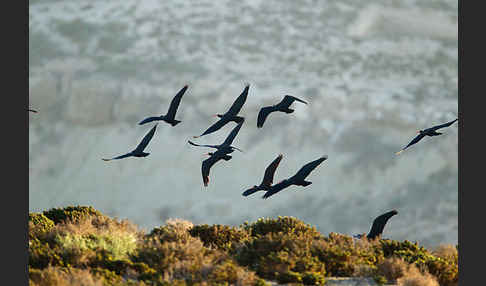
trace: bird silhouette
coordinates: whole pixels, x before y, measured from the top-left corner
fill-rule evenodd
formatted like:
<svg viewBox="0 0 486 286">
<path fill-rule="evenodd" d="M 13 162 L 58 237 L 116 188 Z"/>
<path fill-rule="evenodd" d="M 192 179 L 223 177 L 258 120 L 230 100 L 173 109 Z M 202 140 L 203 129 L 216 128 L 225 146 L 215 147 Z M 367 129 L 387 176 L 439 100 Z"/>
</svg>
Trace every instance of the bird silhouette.
<svg viewBox="0 0 486 286">
<path fill-rule="evenodd" d="M 164 115 L 146 118 L 139 123 L 139 125 L 142 125 L 149 122 L 160 120 L 164 121 L 173 126 L 174 126 L 181 122 L 182 121 L 176 120 L 175 121 L 175 116 L 180 103 L 181 99 L 183 95 L 186 91 L 189 85 L 185 85 L 174 97 L 171 102 L 168 110 L 166 114 Z"/>
<path fill-rule="evenodd" d="M 283 112 L 289 114 L 294 112 L 294 110 L 289 108 L 291 104 L 295 101 L 298 101 L 307 104 L 307 102 L 290 95 L 285 95 L 284 97 L 278 104 L 261 108 L 258 114 L 257 122 L 257 126 L 258 128 L 262 128 L 265 121 L 269 114 L 273 112 Z"/>
<path fill-rule="evenodd" d="M 382 233 L 386 224 L 390 218 L 399 213 L 395 210 L 394 210 L 387 212 L 375 218 L 372 224 L 371 230 L 369 232 L 366 237 L 369 239 L 374 239 L 381 236 Z M 355 238 L 361 238 L 363 234 L 357 234 L 359 235 L 354 235 Z"/>
<path fill-rule="evenodd" d="M 210 179 L 209 180 L 210 169 L 215 163 L 221 160 L 225 160 L 226 161 L 230 160 L 233 156 L 227 155 L 232 152 L 230 149 L 226 148 L 221 148 L 223 149 L 219 149 L 213 153 L 211 152 L 207 153 L 210 157 L 202 162 L 201 170 L 203 181 L 204 186 L 207 187 L 209 183 Z"/>
<path fill-rule="evenodd" d="M 417 143 L 423 138 L 426 136 L 435 136 L 443 134 L 435 131 L 437 130 L 446 127 L 450 126 L 451 125 L 459 119 L 455 119 L 455 120 L 439 125 L 423 130 L 419 130 L 416 132 L 420 135 L 418 135 L 406 146 L 399 151 L 394 154 L 398 155 L 406 149 L 412 145 L 416 144 Z"/>
<path fill-rule="evenodd" d="M 107 161 L 125 158 L 128 157 L 145 157 L 149 155 L 151 153 L 147 153 L 143 152 L 146 147 L 152 138 L 155 132 L 157 125 L 157 123 L 144 137 L 137 147 L 132 151 L 123 155 L 118 156 L 111 159 L 108 159 L 102 158 L 102 160 Z"/>
<path fill-rule="evenodd" d="M 194 146 L 215 148 L 219 150 L 222 149 L 228 149 L 232 152 L 235 150 L 242 152 L 242 150 L 231 145 L 242 126 L 244 122 L 245 121 L 241 121 L 237 126 L 233 128 L 233 129 L 222 144 L 218 145 L 205 145 L 193 143 L 192 141 L 188 140 L 188 143 Z"/>
<path fill-rule="evenodd" d="M 218 130 L 228 123 L 232 121 L 239 123 L 243 122 L 244 118 L 237 115 L 246 101 L 250 85 L 248 83 L 243 91 L 240 95 L 239 95 L 230 108 L 225 114 L 216 114 L 215 116 L 219 117 L 220 119 L 212 125 L 205 131 L 201 135 L 197 136 L 193 136 L 193 138 L 198 138 L 205 135 L 212 133 Z"/>
<path fill-rule="evenodd" d="M 301 168 L 295 175 L 276 184 L 270 187 L 266 193 L 264 194 L 262 198 L 265 199 L 288 187 L 292 185 L 302 186 L 304 187 L 313 183 L 309 181 L 305 181 L 305 178 L 319 165 L 329 157 L 325 155 L 318 159 L 308 163 Z"/>
<path fill-rule="evenodd" d="M 38 111 L 32 109 L 28 109 L 28 111 L 32 112 L 37 113 Z"/>
<path fill-rule="evenodd" d="M 265 171 L 263 179 L 260 185 L 259 186 L 255 185 L 252 188 L 248 189 L 241 194 L 244 196 L 248 196 L 256 192 L 261 190 L 265 190 L 265 191 L 269 190 L 273 182 L 275 171 L 283 157 L 283 155 L 279 154 L 277 158 L 272 161 L 267 167 Z"/>
</svg>

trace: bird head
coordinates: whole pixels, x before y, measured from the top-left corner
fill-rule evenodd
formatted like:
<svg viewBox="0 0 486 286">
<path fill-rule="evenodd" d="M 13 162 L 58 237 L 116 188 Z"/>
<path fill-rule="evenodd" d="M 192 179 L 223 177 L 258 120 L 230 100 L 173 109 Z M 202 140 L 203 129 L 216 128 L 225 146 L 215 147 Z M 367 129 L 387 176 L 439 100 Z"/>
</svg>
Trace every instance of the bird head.
<svg viewBox="0 0 486 286">
<path fill-rule="evenodd" d="M 212 116 L 212 117 L 216 117 L 221 118 L 224 116 L 220 114 L 215 114 L 213 115 Z"/>
</svg>

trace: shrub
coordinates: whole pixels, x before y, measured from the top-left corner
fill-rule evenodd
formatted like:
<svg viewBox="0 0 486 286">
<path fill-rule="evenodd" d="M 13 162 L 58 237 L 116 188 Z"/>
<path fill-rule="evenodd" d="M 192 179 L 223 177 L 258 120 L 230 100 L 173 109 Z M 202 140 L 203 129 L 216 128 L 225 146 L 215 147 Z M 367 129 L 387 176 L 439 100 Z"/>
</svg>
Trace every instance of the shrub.
<svg viewBox="0 0 486 286">
<path fill-rule="evenodd" d="M 47 211 L 44 211 L 43 214 L 48 218 L 52 220 L 56 224 L 69 221 L 75 222 L 81 219 L 86 218 L 92 216 L 104 216 L 104 215 L 90 206 L 89 207 L 85 206 L 70 206 L 63 208 L 53 208 Z"/>
<path fill-rule="evenodd" d="M 290 233 L 296 233 L 294 234 L 304 233 L 308 234 L 314 237 L 321 237 L 321 235 L 316 229 L 296 218 L 284 216 L 284 217 L 279 216 L 277 219 L 264 218 L 260 218 L 255 222 L 250 224 L 246 222 L 242 225 L 243 229 L 249 232 L 251 236 L 263 236 L 269 233 L 276 233 L 281 232 L 289 234 Z"/>
<path fill-rule="evenodd" d="M 54 222 L 42 214 L 40 213 L 29 213 L 29 239 L 43 235 L 49 232 L 54 226 Z"/>
<path fill-rule="evenodd" d="M 206 247 L 213 247 L 224 250 L 230 250 L 234 249 L 235 245 L 247 240 L 249 236 L 247 232 L 234 227 L 231 227 L 223 225 L 214 225 L 210 226 L 206 224 L 204 225 L 198 225 L 191 228 L 188 232 L 194 237 L 198 237 L 203 242 Z"/>
</svg>

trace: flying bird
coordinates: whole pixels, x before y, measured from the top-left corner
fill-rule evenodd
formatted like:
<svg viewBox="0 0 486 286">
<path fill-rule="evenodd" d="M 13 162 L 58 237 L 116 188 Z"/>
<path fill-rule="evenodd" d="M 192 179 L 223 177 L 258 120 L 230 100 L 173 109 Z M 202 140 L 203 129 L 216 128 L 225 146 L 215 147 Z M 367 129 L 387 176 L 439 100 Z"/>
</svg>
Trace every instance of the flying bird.
<svg viewBox="0 0 486 286">
<path fill-rule="evenodd" d="M 283 157 L 283 155 L 279 154 L 277 158 L 272 161 L 268 166 L 265 171 L 263 179 L 260 185 L 259 186 L 255 185 L 252 188 L 248 189 L 242 193 L 243 196 L 247 196 L 261 190 L 265 190 L 265 191 L 269 190 L 273 182 L 275 172 L 279 164 Z"/>
<path fill-rule="evenodd" d="M 108 159 L 102 158 L 102 160 L 107 161 L 118 159 L 120 159 L 133 156 L 134 157 L 145 157 L 149 155 L 151 153 L 146 153 L 142 151 L 146 148 L 146 147 L 152 138 L 155 132 L 157 125 L 157 123 L 144 137 L 137 147 L 132 151 L 126 154 L 115 157 L 111 159 Z"/>
<path fill-rule="evenodd" d="M 304 187 L 313 183 L 309 181 L 305 181 L 305 178 L 319 165 L 329 157 L 325 155 L 318 159 L 308 163 L 301 168 L 295 175 L 276 184 L 270 187 L 268 191 L 264 194 L 262 198 L 265 199 L 286 188 L 292 185 L 302 186 Z"/>
<path fill-rule="evenodd" d="M 222 149 L 227 149 L 231 151 L 232 152 L 235 150 L 242 152 L 242 150 L 231 145 L 242 126 L 244 121 L 242 121 L 235 127 L 233 129 L 222 144 L 218 145 L 203 145 L 194 143 L 188 139 L 188 143 L 194 146 L 215 148 L 219 150 Z"/>
<path fill-rule="evenodd" d="M 307 102 L 290 95 L 285 95 L 284 97 L 278 104 L 261 108 L 258 114 L 257 122 L 257 126 L 258 128 L 262 128 L 265 121 L 269 114 L 273 112 L 283 112 L 289 114 L 294 112 L 294 110 L 289 108 L 291 104 L 295 101 L 301 102 L 305 104 L 307 104 Z"/>
<path fill-rule="evenodd" d="M 166 114 L 161 116 L 149 117 L 143 120 L 138 125 L 142 125 L 149 122 L 160 120 L 162 120 L 174 126 L 181 122 L 182 121 L 176 120 L 175 121 L 175 116 L 182 97 L 189 85 L 185 85 L 174 97 L 171 102 L 168 110 Z"/>
<path fill-rule="evenodd" d="M 32 112 L 37 113 L 37 111 L 32 109 L 28 109 L 28 111 Z"/>
<path fill-rule="evenodd" d="M 226 148 L 224 149 L 219 149 L 213 153 L 211 152 L 210 152 L 204 155 L 209 155 L 210 157 L 202 162 L 201 170 L 204 186 L 207 187 L 209 183 L 209 177 L 210 169 L 214 164 L 222 159 L 226 161 L 230 160 L 233 157 L 227 154 L 233 152 Z"/>
<path fill-rule="evenodd" d="M 406 149 L 412 145 L 416 144 L 417 143 L 423 138 L 426 136 L 435 136 L 443 134 L 435 131 L 437 130 L 446 127 L 450 126 L 451 125 L 459 119 L 455 119 L 455 120 L 439 125 L 423 130 L 419 130 L 417 131 L 418 135 L 406 146 L 401 150 L 394 154 L 398 155 Z"/>
<path fill-rule="evenodd" d="M 220 119 L 212 125 L 205 131 L 201 135 L 197 136 L 193 136 L 193 138 L 198 138 L 205 135 L 212 133 L 218 130 L 228 123 L 232 121 L 239 123 L 243 122 L 244 118 L 237 115 L 246 101 L 248 95 L 248 91 L 250 86 L 248 83 L 243 91 L 240 95 L 239 95 L 230 108 L 225 114 L 216 114 L 215 116 L 219 117 Z"/>
<path fill-rule="evenodd" d="M 376 237 L 380 237 L 383 231 L 386 224 L 390 218 L 399 213 L 395 210 L 393 210 L 379 216 L 374 219 L 371 229 L 367 235 L 366 237 L 369 239 L 375 239 Z M 359 235 L 354 235 L 355 238 L 361 238 L 363 234 L 357 234 Z"/>
</svg>

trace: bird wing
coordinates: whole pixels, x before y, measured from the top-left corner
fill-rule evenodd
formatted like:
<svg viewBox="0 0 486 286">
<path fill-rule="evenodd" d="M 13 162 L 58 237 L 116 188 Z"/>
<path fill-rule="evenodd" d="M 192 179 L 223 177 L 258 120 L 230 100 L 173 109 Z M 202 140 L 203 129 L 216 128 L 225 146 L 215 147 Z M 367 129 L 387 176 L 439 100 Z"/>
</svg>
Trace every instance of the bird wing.
<svg viewBox="0 0 486 286">
<path fill-rule="evenodd" d="M 134 151 L 139 152 L 143 152 L 143 151 L 146 147 L 152 138 L 155 132 L 157 125 L 157 124 L 147 133 L 139 144 Z"/>
<path fill-rule="evenodd" d="M 442 128 L 447 127 L 451 125 L 459 119 L 455 119 L 455 120 L 439 125 L 429 128 L 428 130 L 434 130 L 434 131 L 439 129 Z"/>
<path fill-rule="evenodd" d="M 217 150 L 218 146 L 214 145 L 204 145 L 193 143 L 192 141 L 188 140 L 188 143 L 194 146 L 206 147 L 215 148 L 216 148 Z"/>
<path fill-rule="evenodd" d="M 267 106 L 262 108 L 261 108 L 258 114 L 257 123 L 257 127 L 259 128 L 263 127 L 263 125 L 268 115 L 273 112 L 277 110 L 276 109 L 274 106 Z"/>
<path fill-rule="evenodd" d="M 263 199 L 267 199 L 267 198 L 284 189 L 292 185 L 292 183 L 291 181 L 287 179 L 288 180 L 284 180 L 281 182 L 272 186 L 262 197 Z"/>
<path fill-rule="evenodd" d="M 216 156 L 213 154 L 207 159 L 202 162 L 202 166 L 201 169 L 204 186 L 207 187 L 209 182 L 209 178 L 210 168 L 218 161 L 223 157 Z"/>
<path fill-rule="evenodd" d="M 230 146 L 237 135 L 242 126 L 244 121 L 243 121 L 240 123 L 235 127 L 232 130 L 225 140 L 221 145 L 225 145 Z"/>
<path fill-rule="evenodd" d="M 319 165 L 329 157 L 326 155 L 325 155 L 320 158 L 311 162 L 308 163 L 302 167 L 301 168 L 294 176 L 294 177 L 299 178 L 303 180 L 304 179 Z"/>
<path fill-rule="evenodd" d="M 275 159 L 272 162 L 266 169 L 265 172 L 261 185 L 268 186 L 270 187 L 272 185 L 274 177 L 275 171 L 283 157 L 282 153 L 281 155 L 280 153 L 279 156 Z"/>
<path fill-rule="evenodd" d="M 303 103 L 306 104 L 308 103 L 304 101 L 293 96 L 289 95 L 285 95 L 281 102 L 277 105 L 286 106 L 284 107 L 289 107 L 294 101 L 298 101 Z"/>
<path fill-rule="evenodd" d="M 113 160 L 120 159 L 132 156 L 132 152 L 129 152 L 129 153 L 115 157 L 111 159 L 108 159 L 102 158 L 102 160 L 107 161 Z"/>
<path fill-rule="evenodd" d="M 379 216 L 374 219 L 371 229 L 368 235 L 366 236 L 370 239 L 373 239 L 378 236 L 382 234 L 384 228 L 387 222 L 390 218 L 399 213 L 395 210 L 393 210 Z"/>
<path fill-rule="evenodd" d="M 415 137 L 409 144 L 396 153 L 397 155 L 399 154 L 410 146 L 417 143 L 418 142 L 424 137 L 425 137 L 425 133 L 421 133 Z"/>
<path fill-rule="evenodd" d="M 185 85 L 174 97 L 171 102 L 167 113 L 166 116 L 168 119 L 172 119 L 173 120 L 175 118 L 176 112 L 180 103 L 182 97 L 188 87 L 188 85 Z"/>
<path fill-rule="evenodd" d="M 139 125 L 144 125 L 142 124 L 148 123 L 154 121 L 161 120 L 161 117 L 149 117 L 147 118 L 146 118 L 140 122 L 139 121 Z"/>
<path fill-rule="evenodd" d="M 194 136 L 195 138 L 203 136 L 214 132 L 218 130 L 223 127 L 223 126 L 229 122 L 226 118 L 227 117 L 224 117 L 220 119 L 212 125 L 205 131 L 200 135 L 198 136 Z"/>
<path fill-rule="evenodd" d="M 243 105 L 246 101 L 248 93 L 249 87 L 249 85 L 246 85 L 245 89 L 243 91 L 234 102 L 230 108 L 226 113 L 225 115 L 236 116 L 241 109 Z"/>
<path fill-rule="evenodd" d="M 32 112 L 37 113 L 37 111 L 32 109 L 28 109 L 28 111 Z"/>
</svg>

